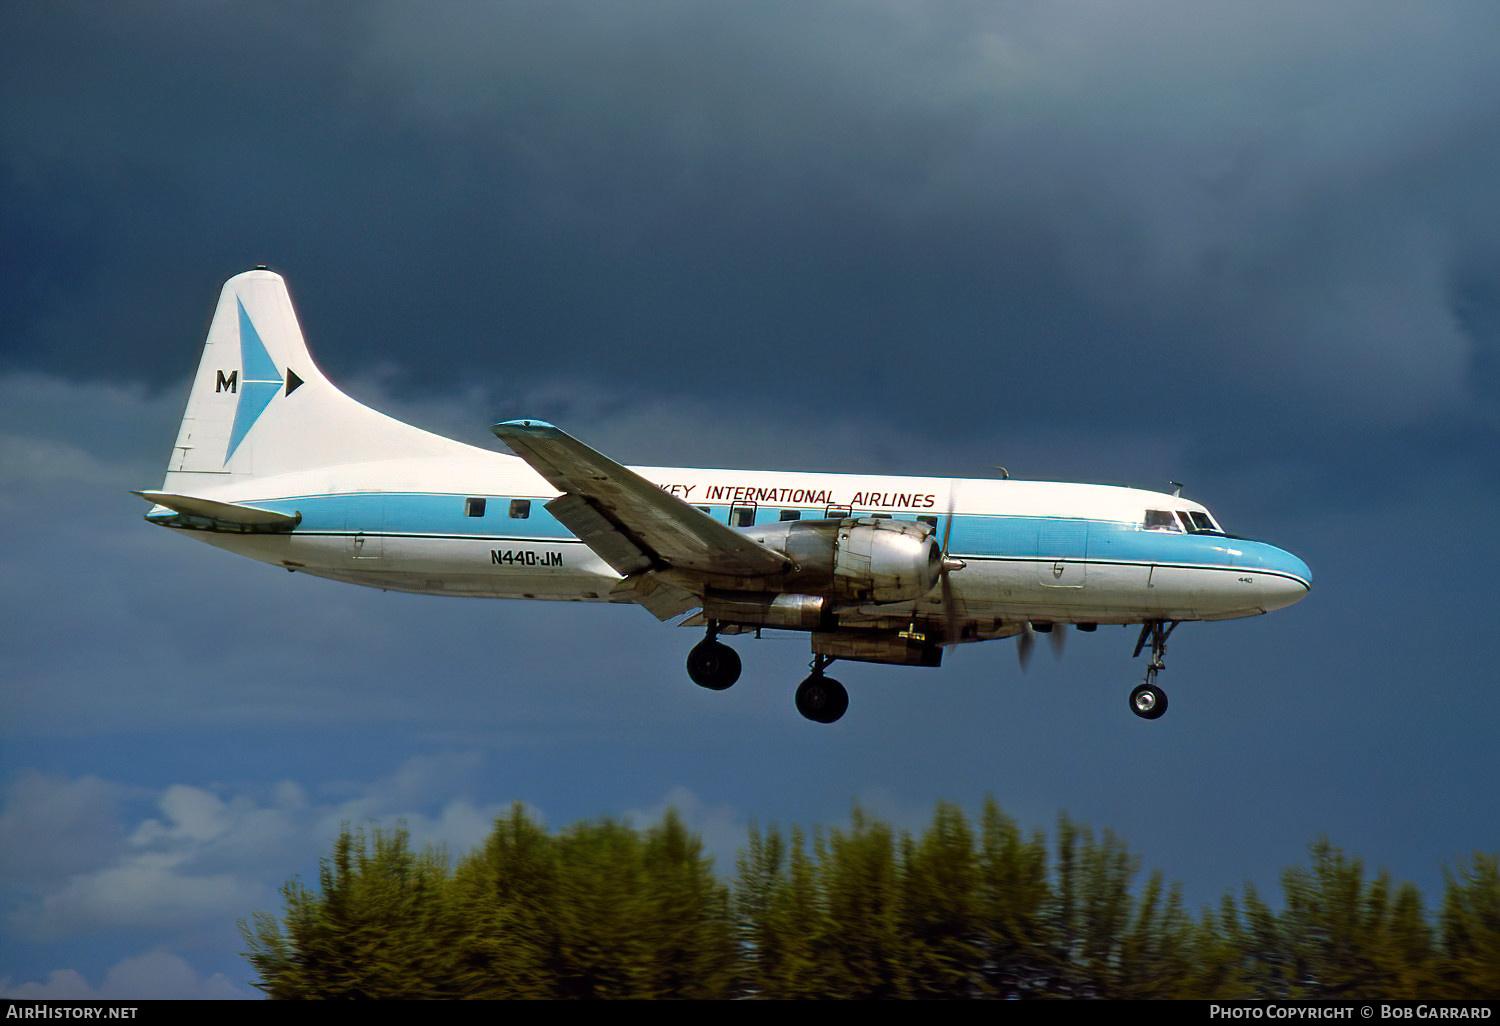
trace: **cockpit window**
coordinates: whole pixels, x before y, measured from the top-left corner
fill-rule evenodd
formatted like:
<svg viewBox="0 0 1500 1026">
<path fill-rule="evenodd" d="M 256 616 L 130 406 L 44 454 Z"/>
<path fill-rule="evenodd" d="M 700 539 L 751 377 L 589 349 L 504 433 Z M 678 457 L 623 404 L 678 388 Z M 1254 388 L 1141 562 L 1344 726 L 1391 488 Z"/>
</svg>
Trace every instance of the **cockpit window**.
<svg viewBox="0 0 1500 1026">
<path fill-rule="evenodd" d="M 1160 510 L 1146 510 L 1144 526 L 1146 530 L 1174 531 L 1182 530 L 1172 511 Z"/>
<path fill-rule="evenodd" d="M 1188 521 L 1188 530 L 1197 533 L 1223 533 L 1207 513 L 1200 511 L 1183 511 Z"/>
<path fill-rule="evenodd" d="M 1144 527 L 1147 530 L 1216 534 L 1223 534 L 1222 530 L 1207 512 L 1195 510 L 1147 510 L 1145 514 Z"/>
</svg>

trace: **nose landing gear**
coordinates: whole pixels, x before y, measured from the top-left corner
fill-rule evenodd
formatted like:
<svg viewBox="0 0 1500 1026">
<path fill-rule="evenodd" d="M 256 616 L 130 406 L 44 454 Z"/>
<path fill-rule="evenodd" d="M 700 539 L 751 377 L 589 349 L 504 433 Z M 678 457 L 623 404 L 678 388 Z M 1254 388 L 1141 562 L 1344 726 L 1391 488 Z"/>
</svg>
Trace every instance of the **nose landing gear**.
<svg viewBox="0 0 1500 1026">
<path fill-rule="evenodd" d="M 1156 719 L 1165 713 L 1168 705 L 1167 697 L 1164 691 L 1153 683 L 1147 682 L 1137 686 L 1130 694 L 1130 707 L 1135 714 L 1146 719 Z"/>
<path fill-rule="evenodd" d="M 1165 668 L 1164 659 L 1167 638 L 1181 621 L 1151 621 L 1143 626 L 1135 651 L 1134 656 L 1138 657 L 1148 642 L 1151 646 L 1151 660 L 1147 667 L 1145 680 L 1130 692 L 1129 704 L 1132 712 L 1145 719 L 1156 719 L 1164 714 L 1168 706 L 1167 694 L 1156 684 L 1157 674 Z"/>
</svg>

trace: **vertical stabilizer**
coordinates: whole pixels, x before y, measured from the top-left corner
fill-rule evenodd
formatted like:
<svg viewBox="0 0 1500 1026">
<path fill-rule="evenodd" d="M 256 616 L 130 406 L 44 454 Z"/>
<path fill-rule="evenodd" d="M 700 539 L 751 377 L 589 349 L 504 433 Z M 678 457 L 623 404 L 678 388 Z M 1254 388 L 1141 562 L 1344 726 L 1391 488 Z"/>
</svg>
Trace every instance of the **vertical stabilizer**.
<svg viewBox="0 0 1500 1026">
<path fill-rule="evenodd" d="M 449 454 L 465 445 L 409 426 L 361 405 L 338 390 L 312 362 L 282 277 L 268 270 L 257 269 L 237 275 L 225 283 L 207 337 L 178 437 L 169 461 L 164 491 L 195 494 L 217 483 L 372 460 Z"/>
</svg>

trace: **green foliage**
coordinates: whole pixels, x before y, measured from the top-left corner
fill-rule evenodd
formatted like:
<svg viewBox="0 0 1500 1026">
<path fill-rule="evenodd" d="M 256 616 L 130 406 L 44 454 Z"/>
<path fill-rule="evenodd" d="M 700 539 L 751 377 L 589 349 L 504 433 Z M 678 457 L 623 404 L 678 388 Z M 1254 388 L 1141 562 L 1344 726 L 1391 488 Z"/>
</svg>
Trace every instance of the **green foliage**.
<svg viewBox="0 0 1500 1026">
<path fill-rule="evenodd" d="M 610 820 L 576 825 L 556 837 L 547 833 L 517 805 L 499 821 L 483 848 L 464 858 L 453 872 L 443 857 L 410 853 L 406 831 L 374 832 L 374 851 L 368 851 L 363 833 L 343 829 L 331 857 L 323 861 L 317 894 L 292 881 L 282 890 L 287 912 L 281 923 L 261 912 L 241 928 L 263 991 L 277 998 L 714 998 L 728 995 L 735 966 L 726 887 L 713 876 L 711 862 L 674 812 L 644 835 Z"/>
<path fill-rule="evenodd" d="M 901 971 L 903 995 L 922 998 L 957 998 L 979 994 L 982 953 L 979 895 L 980 863 L 972 830 L 957 805 L 939 804 L 931 825 L 919 841 L 904 838 L 898 925 L 905 942 Z"/>
<path fill-rule="evenodd" d="M 1441 945 L 1444 961 L 1439 973 L 1443 983 L 1443 996 L 1454 997 L 1494 996 L 1500 993 L 1500 856 L 1477 852 L 1465 863 L 1460 863 L 1456 874 L 1445 870 L 1445 899 L 1441 915 Z"/>
<path fill-rule="evenodd" d="M 1051 848 L 1040 830 L 1027 835 L 989 799 L 975 828 L 954 804 L 938 804 L 929 827 L 914 837 L 855 807 L 848 828 L 781 831 L 752 824 L 731 885 L 718 879 L 698 840 L 672 811 L 646 831 L 606 818 L 550 833 L 517 805 L 497 820 L 487 842 L 452 865 L 443 852 L 413 853 L 405 830 L 341 831 L 312 891 L 293 879 L 283 889 L 283 917 L 260 913 L 240 925 L 260 987 L 274 998 L 1015 998 L 1476 998 L 1500 993 L 1500 865 L 1493 854 L 1476 853 L 1445 876 L 1445 898 L 1436 930 L 1415 887 L 1375 875 L 1323 839 L 1310 846 L 1310 863 L 1282 872 L 1283 908 L 1271 908 L 1250 885 L 1194 918 L 1183 908 L 1180 889 L 1155 872 L 1139 882 L 1139 861 L 1110 830 L 1100 836 L 1062 815 Z"/>
<path fill-rule="evenodd" d="M 1053 931 L 1053 896 L 1045 837 L 1039 831 L 1024 839 L 1014 820 L 1003 813 L 991 798 L 984 805 L 981 822 L 975 899 L 981 952 L 981 995 L 1000 998 L 1037 997 L 1047 995 L 1056 967 L 1051 951 Z"/>
<path fill-rule="evenodd" d="M 444 996 L 435 979 L 443 964 L 443 895 L 447 885 L 446 858 L 431 851 L 419 857 L 411 852 L 404 827 L 388 834 L 376 829 L 368 843 L 362 831 L 352 833 L 345 827 L 337 841 L 332 856 L 321 861 L 318 895 L 292 880 L 282 890 L 287 909 L 285 937 L 273 918 L 257 913 L 253 929 L 240 924 L 250 950 L 248 957 L 261 975 L 260 987 L 271 997 L 379 998 Z"/>
</svg>

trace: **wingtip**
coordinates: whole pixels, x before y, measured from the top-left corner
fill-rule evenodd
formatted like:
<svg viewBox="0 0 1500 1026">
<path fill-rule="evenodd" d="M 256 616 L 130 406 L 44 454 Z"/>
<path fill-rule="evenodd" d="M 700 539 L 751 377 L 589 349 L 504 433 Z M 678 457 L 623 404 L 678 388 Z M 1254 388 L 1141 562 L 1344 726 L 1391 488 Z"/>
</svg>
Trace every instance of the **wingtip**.
<svg viewBox="0 0 1500 1026">
<path fill-rule="evenodd" d="M 505 421 L 494 424 L 491 429 L 493 433 L 503 436 L 503 432 L 507 431 L 533 429 L 546 429 L 557 430 L 555 425 L 538 419 L 527 418 Z"/>
</svg>

